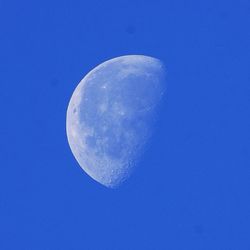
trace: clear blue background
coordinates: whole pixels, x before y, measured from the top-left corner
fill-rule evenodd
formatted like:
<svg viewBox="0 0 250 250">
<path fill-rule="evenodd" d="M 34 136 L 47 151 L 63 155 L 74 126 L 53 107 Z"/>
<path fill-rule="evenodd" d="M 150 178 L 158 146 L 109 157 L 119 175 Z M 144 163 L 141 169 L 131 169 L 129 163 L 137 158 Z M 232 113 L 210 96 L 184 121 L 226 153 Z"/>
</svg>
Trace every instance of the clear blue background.
<svg viewBox="0 0 250 250">
<path fill-rule="evenodd" d="M 250 100 L 249 73 L 250 59 L 250 4 L 248 0 L 171 1 L 135 0 L 126 1 L 54 0 L 34 1 L 0 0 L 0 134 L 0 250 L 7 250 L 148 250 L 250 250 L 250 168 L 249 154 Z M 85 74 L 98 64 L 110 58 L 128 54 L 144 54 L 156 57 L 164 61 L 168 69 L 168 92 L 152 143 L 133 176 L 120 189 L 110 190 L 100 185 L 87 176 L 77 164 L 68 146 L 65 131 L 65 118 L 67 106 L 73 90 Z"/>
</svg>

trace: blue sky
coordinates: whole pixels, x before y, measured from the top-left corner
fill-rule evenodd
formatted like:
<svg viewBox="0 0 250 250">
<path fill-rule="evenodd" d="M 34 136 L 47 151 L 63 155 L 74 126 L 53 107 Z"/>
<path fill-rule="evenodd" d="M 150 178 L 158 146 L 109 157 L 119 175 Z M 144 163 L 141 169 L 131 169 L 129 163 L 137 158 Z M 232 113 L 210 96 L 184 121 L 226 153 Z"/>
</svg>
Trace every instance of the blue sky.
<svg viewBox="0 0 250 250">
<path fill-rule="evenodd" d="M 249 87 L 250 25 L 250 4 L 248 0 L 174 1 L 145 1 L 139 0 L 129 1 L 65 0 L 23 1 L 0 0 L 0 104 L 1 108 L 0 175 L 0 249 L 5 250 L 126 250 L 143 249 L 160 250 L 250 250 L 250 209 L 249 130 L 250 120 L 249 113 L 250 91 Z M 87 176 L 77 164 L 68 146 L 65 130 L 66 109 L 73 90 L 85 74 L 98 64 L 108 59 L 127 54 L 143 54 L 156 57 L 164 61 L 168 69 L 168 91 L 152 143 L 133 176 L 120 189 L 110 190 L 100 185 Z"/>
</svg>

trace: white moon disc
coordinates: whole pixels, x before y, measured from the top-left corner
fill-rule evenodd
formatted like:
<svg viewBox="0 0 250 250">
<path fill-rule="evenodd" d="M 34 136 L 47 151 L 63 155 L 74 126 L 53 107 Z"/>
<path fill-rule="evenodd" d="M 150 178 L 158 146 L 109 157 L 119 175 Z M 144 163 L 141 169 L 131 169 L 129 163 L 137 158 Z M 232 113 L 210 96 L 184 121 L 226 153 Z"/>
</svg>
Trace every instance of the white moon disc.
<svg viewBox="0 0 250 250">
<path fill-rule="evenodd" d="M 76 88 L 73 94 L 68 107 L 66 127 L 68 140 L 71 150 L 77 161 L 84 171 L 96 181 L 108 187 L 116 187 L 126 180 L 135 166 L 138 159 L 146 145 L 153 129 L 152 127 L 157 108 L 165 89 L 165 69 L 161 61 L 151 57 L 139 55 L 128 55 L 119 57 L 106 61 L 95 68 L 86 75 Z"/>
</svg>

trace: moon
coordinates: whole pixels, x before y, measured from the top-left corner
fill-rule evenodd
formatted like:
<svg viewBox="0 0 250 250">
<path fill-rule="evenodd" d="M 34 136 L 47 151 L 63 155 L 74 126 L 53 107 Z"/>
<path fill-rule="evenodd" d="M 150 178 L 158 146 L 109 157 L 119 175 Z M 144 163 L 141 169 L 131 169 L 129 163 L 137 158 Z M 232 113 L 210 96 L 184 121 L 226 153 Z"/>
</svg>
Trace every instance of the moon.
<svg viewBox="0 0 250 250">
<path fill-rule="evenodd" d="M 128 55 L 114 58 L 103 63 L 98 66 L 91 71 L 83 78 L 74 91 L 69 103 L 67 111 L 66 126 L 67 137 L 72 153 L 82 169 L 91 177 L 96 181 L 105 186 L 111 188 L 117 187 L 125 181 L 131 174 L 137 165 L 154 130 L 154 124 L 156 120 L 159 105 L 166 88 L 165 80 L 166 78 L 166 70 L 164 64 L 159 60 L 152 57 L 141 55 Z"/>
</svg>

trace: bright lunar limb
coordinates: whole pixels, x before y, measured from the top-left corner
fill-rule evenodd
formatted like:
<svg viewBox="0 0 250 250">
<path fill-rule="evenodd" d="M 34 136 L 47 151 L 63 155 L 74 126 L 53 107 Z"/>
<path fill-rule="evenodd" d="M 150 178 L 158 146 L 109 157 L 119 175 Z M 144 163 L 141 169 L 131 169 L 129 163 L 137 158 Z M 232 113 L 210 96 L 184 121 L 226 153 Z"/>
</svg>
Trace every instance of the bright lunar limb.
<svg viewBox="0 0 250 250">
<path fill-rule="evenodd" d="M 116 187 L 129 177 L 145 147 L 153 131 L 153 125 L 158 106 L 166 88 L 165 81 L 166 71 L 164 66 L 160 60 L 152 57 L 140 55 L 129 55 L 119 57 L 106 61 L 95 68 L 86 75 L 76 88 L 71 98 L 68 108 L 66 126 L 68 141 L 73 154 L 83 170 L 96 181 L 108 187 Z"/>
</svg>

